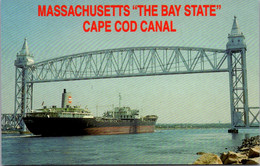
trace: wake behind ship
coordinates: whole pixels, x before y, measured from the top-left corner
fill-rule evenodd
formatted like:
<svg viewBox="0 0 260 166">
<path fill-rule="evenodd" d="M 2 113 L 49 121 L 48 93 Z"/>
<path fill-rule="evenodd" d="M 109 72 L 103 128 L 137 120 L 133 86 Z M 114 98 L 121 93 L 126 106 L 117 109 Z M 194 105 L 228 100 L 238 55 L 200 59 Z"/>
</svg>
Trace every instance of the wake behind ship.
<svg viewBox="0 0 260 166">
<path fill-rule="evenodd" d="M 105 112 L 102 117 L 94 117 L 88 109 L 84 109 L 77 106 L 72 106 L 72 100 L 71 93 L 66 91 L 64 88 L 64 92 L 62 95 L 62 103 L 61 108 L 57 108 L 55 105 L 48 109 L 45 105 L 42 109 L 32 110 L 29 114 L 28 112 L 23 119 L 29 131 L 36 135 L 49 136 L 55 136 L 78 135 L 101 135 L 124 134 L 149 133 L 154 132 L 156 122 L 158 118 L 156 115 L 149 115 L 142 117 L 139 116 L 139 110 L 134 109 L 130 109 L 130 107 L 116 107 L 112 110 Z"/>
</svg>

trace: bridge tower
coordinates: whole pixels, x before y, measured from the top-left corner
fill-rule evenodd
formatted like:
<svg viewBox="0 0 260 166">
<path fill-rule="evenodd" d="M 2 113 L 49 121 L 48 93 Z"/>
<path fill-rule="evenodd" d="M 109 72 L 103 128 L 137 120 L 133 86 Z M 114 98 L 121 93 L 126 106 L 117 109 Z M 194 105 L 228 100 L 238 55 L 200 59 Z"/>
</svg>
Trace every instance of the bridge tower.
<svg viewBox="0 0 260 166">
<path fill-rule="evenodd" d="M 249 127 L 249 119 L 248 96 L 247 81 L 246 58 L 246 52 L 247 48 L 246 47 L 245 38 L 239 27 L 235 15 L 231 32 L 228 36 L 228 41 L 226 46 L 228 65 L 229 78 L 230 94 L 231 119 L 231 128 L 228 132 L 237 132 L 238 127 Z"/>
<path fill-rule="evenodd" d="M 14 118 L 19 112 L 23 115 L 21 116 L 24 117 L 26 112 L 27 112 L 32 109 L 33 93 L 33 83 L 28 83 L 29 80 L 32 80 L 32 75 L 28 74 L 28 70 L 30 65 L 34 64 L 33 56 L 29 52 L 28 43 L 27 45 L 27 40 L 25 37 L 24 42 L 21 51 L 17 54 L 16 59 L 14 64 L 16 68 L 15 73 L 15 99 Z M 21 118 L 19 122 L 18 122 L 20 127 L 22 127 L 22 130 L 26 130 L 25 124 L 23 122 Z"/>
</svg>

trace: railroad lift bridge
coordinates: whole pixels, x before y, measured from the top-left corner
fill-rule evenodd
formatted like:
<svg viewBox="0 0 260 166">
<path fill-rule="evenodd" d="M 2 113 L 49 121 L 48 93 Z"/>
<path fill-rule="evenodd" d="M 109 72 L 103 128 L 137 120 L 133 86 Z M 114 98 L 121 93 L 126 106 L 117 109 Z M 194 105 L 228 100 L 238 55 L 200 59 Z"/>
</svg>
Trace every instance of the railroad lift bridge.
<svg viewBox="0 0 260 166">
<path fill-rule="evenodd" d="M 166 47 L 138 47 L 110 49 L 94 51 L 64 56 L 35 63 L 32 56 L 29 51 L 26 39 L 21 50 L 17 55 L 15 63 L 16 70 L 15 75 L 15 99 L 14 114 L 2 114 L 2 129 L 13 128 L 18 128 L 22 130 L 26 130 L 25 124 L 23 123 L 22 118 L 28 112 L 32 110 L 33 104 L 33 85 L 37 83 L 49 82 L 81 80 L 113 78 L 146 76 L 203 73 L 228 72 L 229 76 L 230 101 L 231 117 L 231 128 L 228 132 L 237 132 L 239 128 L 248 128 L 259 127 L 259 107 L 248 107 L 248 100 L 247 78 L 246 57 L 246 46 L 244 34 L 239 29 L 236 17 L 234 17 L 232 29 L 230 34 L 228 34 L 228 41 L 226 45 L 226 49 L 216 49 L 206 48 L 170 46 Z"/>
</svg>

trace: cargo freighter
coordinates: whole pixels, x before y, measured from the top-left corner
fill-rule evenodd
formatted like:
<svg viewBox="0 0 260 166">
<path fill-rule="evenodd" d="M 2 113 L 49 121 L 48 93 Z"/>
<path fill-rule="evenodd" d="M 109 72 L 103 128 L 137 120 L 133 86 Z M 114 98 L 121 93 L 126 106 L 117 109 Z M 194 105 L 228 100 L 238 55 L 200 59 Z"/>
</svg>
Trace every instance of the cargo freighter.
<svg viewBox="0 0 260 166">
<path fill-rule="evenodd" d="M 47 136 L 61 136 L 84 135 L 103 135 L 122 134 L 126 134 L 149 133 L 154 132 L 156 122 L 159 116 L 153 115 L 147 115 L 143 117 L 139 117 L 139 110 L 134 109 L 130 109 L 130 107 L 116 107 L 113 109 L 105 112 L 103 116 L 99 117 L 94 117 L 88 109 L 84 109 L 77 106 L 72 106 L 72 101 L 71 92 L 66 92 L 65 88 L 62 97 L 62 101 L 61 108 L 57 108 L 55 105 L 48 109 L 45 105 L 42 109 L 33 110 L 27 114 L 23 119 L 27 127 L 30 132 L 36 135 Z"/>
</svg>

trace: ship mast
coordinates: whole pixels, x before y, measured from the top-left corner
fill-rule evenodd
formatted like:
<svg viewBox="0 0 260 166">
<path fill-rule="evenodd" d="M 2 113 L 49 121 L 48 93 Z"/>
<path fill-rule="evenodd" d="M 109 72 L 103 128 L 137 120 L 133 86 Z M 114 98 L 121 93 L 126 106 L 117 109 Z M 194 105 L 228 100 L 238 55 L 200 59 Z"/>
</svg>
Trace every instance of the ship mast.
<svg viewBox="0 0 260 166">
<path fill-rule="evenodd" d="M 119 107 L 121 107 L 121 103 L 122 97 L 121 99 L 121 94 L 119 92 Z"/>
</svg>

